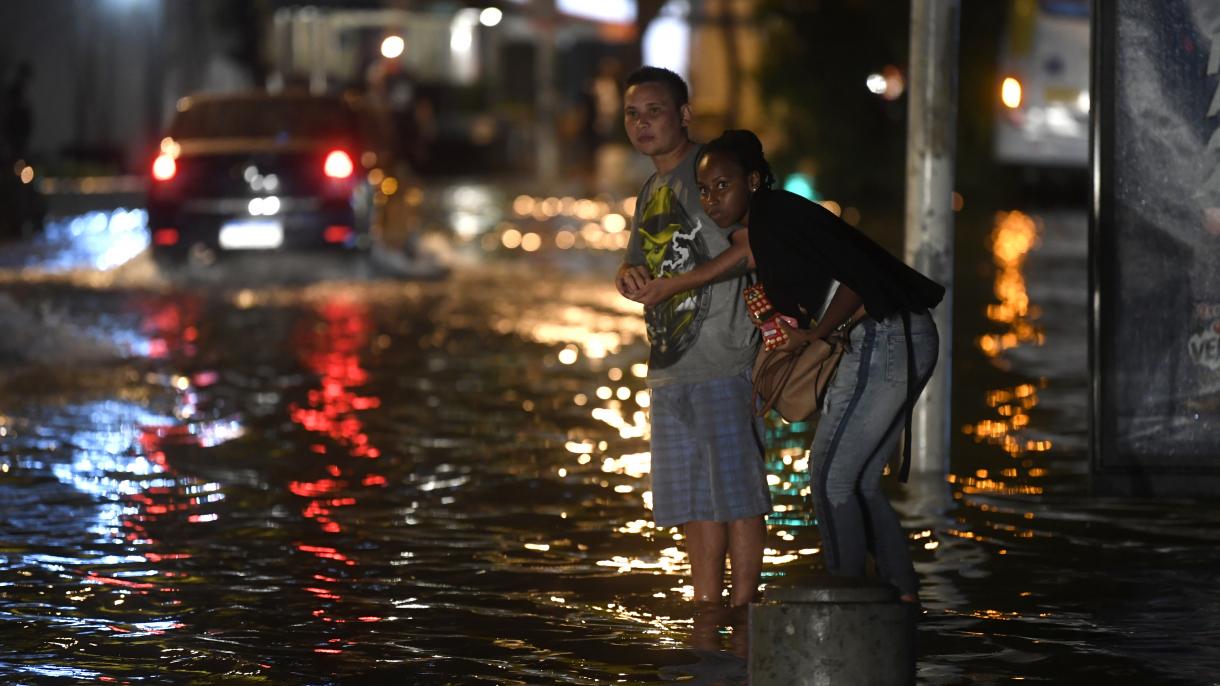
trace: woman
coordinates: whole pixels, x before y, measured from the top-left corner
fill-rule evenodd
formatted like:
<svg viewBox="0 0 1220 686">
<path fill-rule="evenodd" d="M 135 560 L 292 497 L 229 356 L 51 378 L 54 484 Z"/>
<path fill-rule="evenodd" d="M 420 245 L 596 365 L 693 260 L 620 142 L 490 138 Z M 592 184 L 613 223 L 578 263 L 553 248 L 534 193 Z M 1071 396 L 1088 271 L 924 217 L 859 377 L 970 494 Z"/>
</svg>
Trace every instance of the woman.
<svg viewBox="0 0 1220 686">
<path fill-rule="evenodd" d="M 696 163 L 697 182 L 705 212 L 720 226 L 743 225 L 749 230 L 749 246 L 759 279 L 777 311 L 798 319 L 799 329 L 780 324 L 788 335 L 787 348 L 796 349 L 852 323 L 847 350 L 829 387 L 811 450 L 812 489 L 829 572 L 844 576 L 863 576 L 867 553 L 873 554 L 879 576 L 898 588 L 902 601 L 918 603 L 918 582 L 898 517 L 880 489 L 880 478 L 904 428 L 909 428 L 913 404 L 933 371 L 938 353 L 938 332 L 928 311 L 942 300 L 944 288 L 916 272 L 823 207 L 786 191 L 771 189 L 773 179 L 760 142 L 752 132 L 730 130 L 705 146 Z M 909 430 L 901 473 L 905 481 L 910 449 Z"/>
</svg>

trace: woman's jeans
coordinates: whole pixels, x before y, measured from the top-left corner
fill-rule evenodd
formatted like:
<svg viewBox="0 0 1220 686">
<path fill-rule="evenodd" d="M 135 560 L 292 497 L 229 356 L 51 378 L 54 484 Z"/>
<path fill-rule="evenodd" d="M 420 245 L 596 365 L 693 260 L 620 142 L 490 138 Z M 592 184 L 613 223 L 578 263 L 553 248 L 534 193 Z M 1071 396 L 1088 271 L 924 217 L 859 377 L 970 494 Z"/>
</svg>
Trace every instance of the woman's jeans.
<svg viewBox="0 0 1220 686">
<path fill-rule="evenodd" d="M 895 511 L 879 487 L 886 462 L 894 455 L 905 426 L 905 404 L 908 393 L 908 352 L 902 317 L 897 313 L 881 321 L 867 318 L 850 332 L 848 348 L 828 389 L 824 408 L 811 448 L 811 475 L 813 499 L 823 540 L 824 558 L 829 572 L 842 576 L 863 576 L 867 552 L 873 554 L 879 576 L 906 594 L 917 594 L 918 585 L 906 539 Z M 911 313 L 910 330 L 916 369 L 917 395 L 931 375 L 938 356 L 939 342 L 935 325 L 928 313 Z"/>
</svg>

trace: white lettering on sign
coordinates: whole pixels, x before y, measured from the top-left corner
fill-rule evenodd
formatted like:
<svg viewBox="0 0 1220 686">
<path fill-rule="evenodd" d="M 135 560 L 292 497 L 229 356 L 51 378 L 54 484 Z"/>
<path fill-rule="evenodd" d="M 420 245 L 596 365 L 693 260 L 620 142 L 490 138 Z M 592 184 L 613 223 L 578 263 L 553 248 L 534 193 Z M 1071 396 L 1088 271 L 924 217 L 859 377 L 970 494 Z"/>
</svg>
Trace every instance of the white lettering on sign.
<svg viewBox="0 0 1220 686">
<path fill-rule="evenodd" d="M 1210 151 L 1220 149 L 1220 128 L 1217 128 L 1213 133 L 1207 145 L 1207 150 Z M 1216 92 L 1220 95 L 1220 89 Z"/>
<path fill-rule="evenodd" d="M 1215 320 L 1205 330 L 1198 334 L 1191 336 L 1189 340 L 1189 350 L 1191 358 L 1195 363 L 1215 371 L 1220 370 L 1220 320 Z"/>
<path fill-rule="evenodd" d="M 1220 72 L 1220 32 L 1213 34 L 1211 38 L 1211 49 L 1209 55 L 1207 70 L 1207 75 L 1211 76 Z M 1216 90 L 1206 116 L 1210 117 L 1220 112 L 1220 85 Z"/>
</svg>

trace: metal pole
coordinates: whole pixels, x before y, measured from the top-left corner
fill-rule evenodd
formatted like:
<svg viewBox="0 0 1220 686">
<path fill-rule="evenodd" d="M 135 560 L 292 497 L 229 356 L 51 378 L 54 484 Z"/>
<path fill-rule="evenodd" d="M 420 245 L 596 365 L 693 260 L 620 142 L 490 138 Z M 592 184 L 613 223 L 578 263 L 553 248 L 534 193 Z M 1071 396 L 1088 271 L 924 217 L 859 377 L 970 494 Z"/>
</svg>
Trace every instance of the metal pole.
<svg viewBox="0 0 1220 686">
<path fill-rule="evenodd" d="M 309 61 L 310 76 L 309 87 L 310 92 L 316 94 L 325 93 L 327 89 L 327 71 L 325 38 L 327 17 L 314 7 L 307 7 L 300 12 L 299 16 L 308 31 L 307 53 Z"/>
<path fill-rule="evenodd" d="M 166 44 L 164 38 L 166 24 L 164 13 L 173 9 L 154 3 L 147 8 L 147 34 L 146 57 L 148 61 L 145 74 L 145 126 L 139 150 L 142 159 L 150 159 L 156 154 L 148 154 L 154 151 L 162 129 L 162 100 L 166 85 Z M 148 143 L 153 141 L 153 149 L 148 149 Z"/>
<path fill-rule="evenodd" d="M 940 335 L 939 360 L 935 371 L 915 409 L 912 430 L 912 471 L 945 474 L 949 466 L 950 408 L 951 397 L 954 224 L 952 205 L 957 105 L 957 73 L 960 0 L 912 0 L 911 16 L 905 238 L 905 260 L 915 268 L 946 287 L 946 296 L 933 313 Z"/>
<path fill-rule="evenodd" d="M 291 56 L 291 26 L 289 10 L 281 7 L 274 12 L 270 39 L 271 45 L 271 67 L 267 82 L 268 91 L 279 92 L 283 90 L 285 83 L 285 72 L 290 72 L 292 63 Z"/>
<path fill-rule="evenodd" d="M 557 95 L 555 87 L 555 75 L 557 17 L 555 0 L 534 0 L 537 43 L 535 70 L 536 139 L 537 161 L 536 175 L 541 182 L 552 184 L 559 178 L 560 154 L 556 131 Z"/>
</svg>

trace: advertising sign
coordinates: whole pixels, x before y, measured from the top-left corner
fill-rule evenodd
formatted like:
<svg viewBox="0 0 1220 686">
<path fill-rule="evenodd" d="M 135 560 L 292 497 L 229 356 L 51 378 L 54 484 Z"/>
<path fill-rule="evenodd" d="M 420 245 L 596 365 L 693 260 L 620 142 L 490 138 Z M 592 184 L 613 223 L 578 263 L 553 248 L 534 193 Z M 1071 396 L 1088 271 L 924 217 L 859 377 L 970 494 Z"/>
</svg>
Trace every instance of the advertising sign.
<svg viewBox="0 0 1220 686">
<path fill-rule="evenodd" d="M 1095 0 L 1094 5 L 1093 138 L 1091 148 L 1094 175 L 1091 247 L 1093 406 L 1093 460 L 1095 475 L 1115 488 L 1139 492 L 1220 493 L 1220 70 L 1220 4 L 1212 0 Z"/>
</svg>

